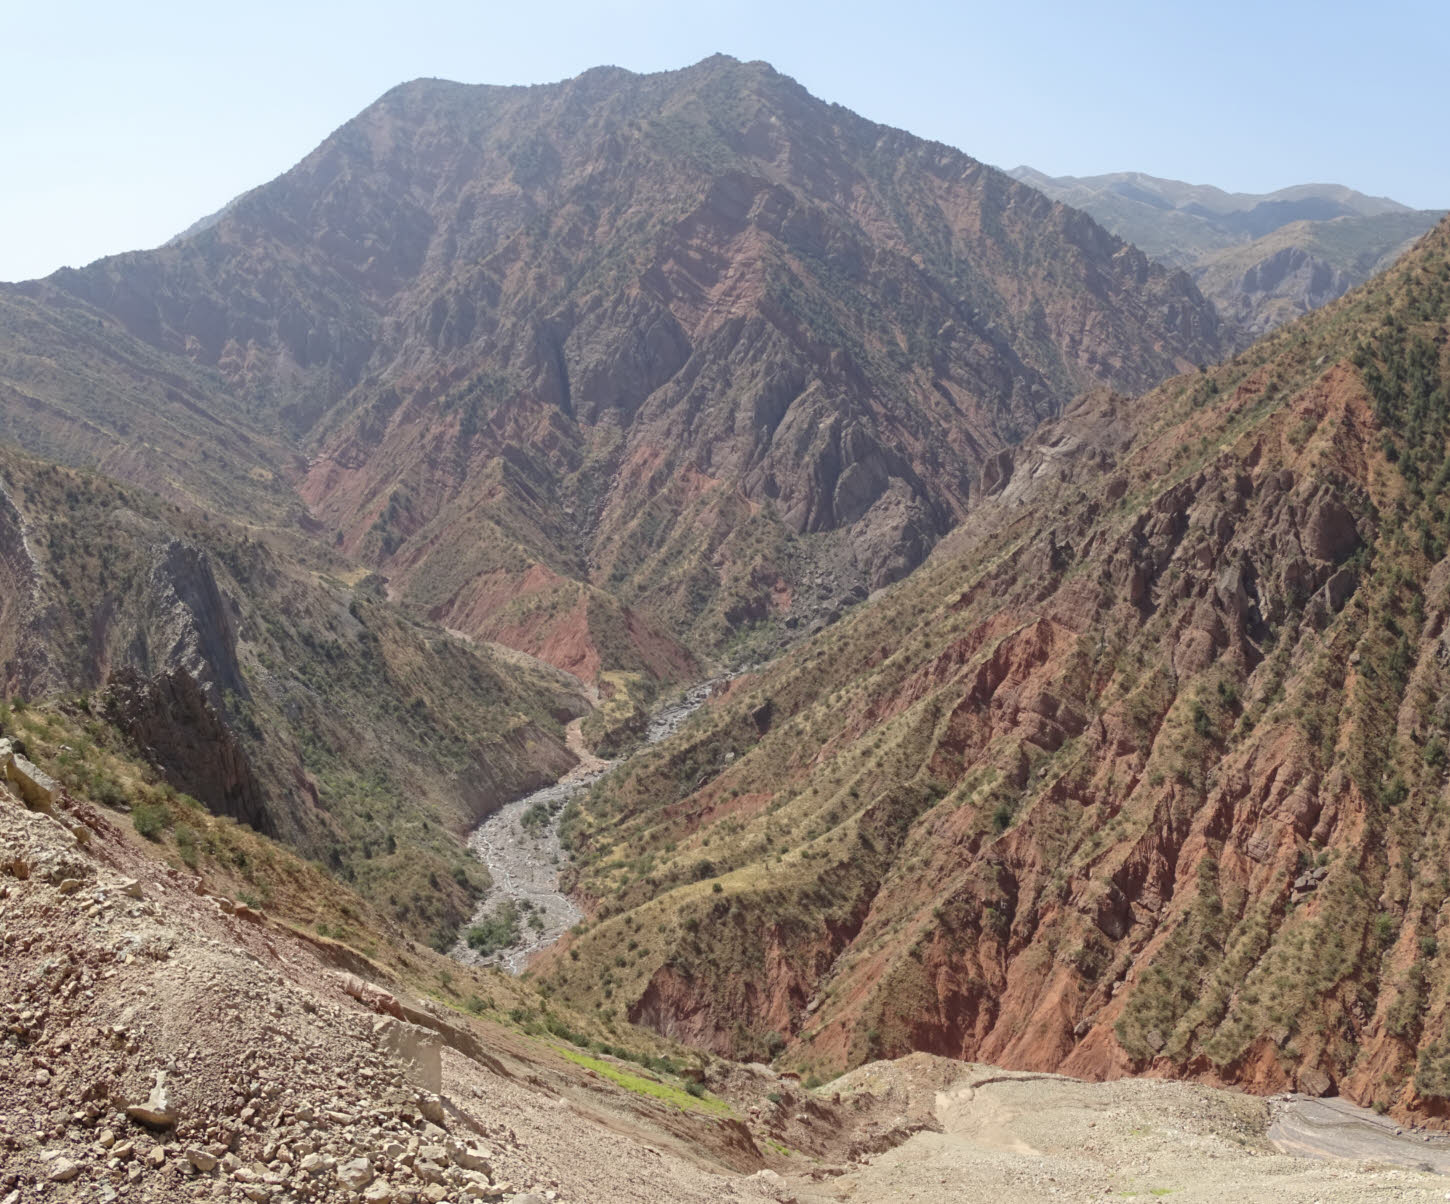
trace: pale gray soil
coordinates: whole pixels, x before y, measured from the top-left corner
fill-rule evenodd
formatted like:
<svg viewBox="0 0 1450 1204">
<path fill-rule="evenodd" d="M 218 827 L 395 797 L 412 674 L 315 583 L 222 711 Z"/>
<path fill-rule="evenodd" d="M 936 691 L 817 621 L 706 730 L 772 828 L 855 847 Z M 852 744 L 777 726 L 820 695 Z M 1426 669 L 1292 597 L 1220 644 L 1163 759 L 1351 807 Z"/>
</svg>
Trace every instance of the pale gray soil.
<svg viewBox="0 0 1450 1204">
<path fill-rule="evenodd" d="M 1293 1094 L 1271 1099 L 1272 1119 L 1267 1135 L 1273 1146 L 1284 1152 L 1320 1159 L 1373 1159 L 1386 1164 L 1450 1174 L 1450 1136 L 1421 1129 L 1407 1128 L 1392 1119 L 1338 1098 L 1315 1098 Z"/>
<path fill-rule="evenodd" d="M 1394 1165 L 1408 1143 L 1377 1126 L 1360 1127 L 1358 1114 L 1349 1119 L 1352 1138 L 1336 1132 L 1346 1118 L 1334 1101 L 1293 1101 L 1273 1104 L 1256 1097 L 1189 1084 L 1147 1080 L 1088 1083 L 1056 1076 L 1006 1072 L 982 1066 L 963 1066 L 955 1073 L 939 1059 L 915 1055 L 899 1061 L 869 1065 L 824 1089 L 899 1097 L 905 1106 L 929 1098 L 937 1132 L 925 1131 L 824 1184 L 800 1183 L 800 1203 L 820 1201 L 1016 1204 L 1020 1202 L 1168 1198 L 1183 1202 L 1273 1201 L 1277 1204 L 1309 1204 L 1313 1201 L 1442 1201 L 1450 1198 L 1450 1179 Z M 1273 1113 L 1312 1143 L 1327 1141 L 1355 1155 L 1348 1159 L 1316 1160 L 1283 1153 L 1266 1137 Z"/>
<path fill-rule="evenodd" d="M 564 807 L 618 763 L 595 757 L 583 744 L 580 719 L 567 726 L 567 742 L 580 763 L 558 782 L 508 804 L 485 820 L 470 836 L 469 846 L 488 869 L 494 884 L 448 953 L 464 963 L 497 965 L 515 974 L 522 972 L 531 956 L 552 945 L 584 915 L 558 887 L 560 869 L 567 856 L 561 848 L 558 829 Z M 486 957 L 467 945 L 467 929 L 481 922 L 508 899 L 525 909 L 519 941 Z M 644 741 L 646 747 L 674 735 L 723 682 L 710 680 L 663 704 L 650 719 Z M 550 813 L 545 822 L 525 823 L 525 816 L 541 805 Z"/>
</svg>

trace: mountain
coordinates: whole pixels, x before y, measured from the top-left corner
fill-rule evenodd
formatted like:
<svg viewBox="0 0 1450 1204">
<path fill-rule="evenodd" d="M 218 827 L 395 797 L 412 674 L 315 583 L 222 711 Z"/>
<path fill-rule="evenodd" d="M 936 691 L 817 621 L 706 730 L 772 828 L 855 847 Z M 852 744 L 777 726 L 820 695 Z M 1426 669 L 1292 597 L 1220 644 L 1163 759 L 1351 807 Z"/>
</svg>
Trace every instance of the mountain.
<svg viewBox="0 0 1450 1204">
<path fill-rule="evenodd" d="M 612 1006 L 666 1034 L 743 1056 L 772 1056 L 816 1076 L 913 1050 L 1100 1078 L 1145 1073 L 1324 1094 L 1441 1116 L 1450 1087 L 1445 1028 L 1450 957 L 1439 936 L 1445 894 L 1449 539 L 1443 492 L 1450 469 L 1450 224 L 1444 222 L 1383 276 L 1216 367 L 1174 378 L 1136 400 L 1102 390 L 1086 395 L 1009 455 L 992 496 L 908 579 L 758 673 L 740 678 L 675 738 L 635 758 L 568 818 L 578 892 L 591 904 L 590 924 L 549 954 L 548 980 L 563 999 Z"/>
<path fill-rule="evenodd" d="M 181 488 L 197 422 L 253 433 L 253 449 L 208 470 L 235 480 L 234 493 L 265 473 L 277 504 L 300 512 L 267 520 L 318 527 L 344 557 L 386 576 L 391 597 L 451 629 L 516 647 L 595 682 L 606 671 L 678 681 L 746 627 L 823 614 L 911 570 L 966 511 L 988 463 L 1085 388 L 1137 389 L 1222 353 L 1216 315 L 1184 275 L 1161 268 L 1084 217 L 962 154 L 825 104 L 764 64 L 714 57 L 683 71 L 643 76 L 605 67 L 553 86 L 502 88 L 420 80 L 395 89 L 337 131 L 297 166 L 157 250 L 124 255 L 4 291 L 26 327 L 0 363 L 120 353 L 128 364 L 161 359 L 184 400 L 157 413 L 142 396 L 102 390 L 108 424 L 32 381 L 11 380 L 34 417 L 14 430 L 26 447 L 152 487 Z M 73 374 L 95 382 L 113 368 L 85 362 Z"/>
<path fill-rule="evenodd" d="M 1328 303 L 1389 265 L 1443 216 L 1443 211 L 1414 210 L 1388 198 L 1371 197 L 1340 185 L 1306 184 L 1266 194 L 1228 193 L 1218 189 L 1129 172 L 1089 177 L 1053 177 L 1022 165 L 1008 173 L 1058 200 L 1088 212 L 1108 228 L 1162 262 L 1188 270 L 1229 325 L 1254 338 L 1299 315 Z"/>
<path fill-rule="evenodd" d="M 1328 221 L 1293 221 L 1247 244 L 1222 250 L 1206 259 L 1192 272 L 1206 295 L 1212 299 L 1224 320 L 1257 336 L 1334 299 L 1391 265 L 1425 233 L 1441 214 L 1421 211 L 1360 217 L 1338 217 Z"/>
</svg>

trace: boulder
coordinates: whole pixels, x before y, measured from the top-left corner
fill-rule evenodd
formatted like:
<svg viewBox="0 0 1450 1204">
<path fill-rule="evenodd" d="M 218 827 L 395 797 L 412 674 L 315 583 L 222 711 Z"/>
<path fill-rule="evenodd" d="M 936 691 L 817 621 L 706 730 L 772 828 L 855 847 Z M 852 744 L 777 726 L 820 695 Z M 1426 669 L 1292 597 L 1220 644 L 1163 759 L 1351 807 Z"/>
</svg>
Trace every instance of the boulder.
<svg viewBox="0 0 1450 1204">
<path fill-rule="evenodd" d="M 394 1018 L 385 1018 L 374 1024 L 373 1035 L 379 1046 L 401 1062 L 415 1082 L 429 1093 L 437 1093 L 442 1088 L 442 1071 L 441 1060 L 442 1040 L 434 1031 Z M 424 1108 L 424 1115 L 433 1119 Z"/>
<path fill-rule="evenodd" d="M 47 1177 L 51 1182 L 62 1183 L 74 1179 L 79 1175 L 81 1168 L 79 1164 L 71 1159 L 63 1158 L 57 1160 L 52 1166 Z"/>
<path fill-rule="evenodd" d="M 447 1151 L 454 1164 L 466 1170 L 483 1172 L 487 1174 L 492 1174 L 489 1162 L 490 1153 L 486 1150 L 465 1146 L 455 1139 L 450 1139 L 446 1144 Z"/>
<path fill-rule="evenodd" d="M 340 1164 L 336 1170 L 337 1177 L 342 1184 L 353 1191 L 360 1191 L 373 1181 L 374 1175 L 370 1162 L 366 1157 L 356 1157 Z"/>
<path fill-rule="evenodd" d="M 126 1113 L 128 1117 L 148 1126 L 156 1128 L 167 1128 L 176 1124 L 177 1116 L 170 1103 L 168 1090 L 165 1084 L 165 1071 L 156 1071 L 155 1082 L 146 1102 L 127 1106 Z"/>
<path fill-rule="evenodd" d="M 3 765 L 5 778 L 15 786 L 29 808 L 49 814 L 55 814 L 55 805 L 60 796 L 61 788 L 59 783 L 24 757 L 13 752 L 8 741 L 0 741 L 0 761 Z"/>
<path fill-rule="evenodd" d="M 339 977 L 342 990 L 347 994 L 373 1011 L 390 1015 L 398 1019 L 402 1019 L 402 1009 L 397 999 L 388 992 L 350 973 L 340 973 Z"/>
<path fill-rule="evenodd" d="M 442 1099 L 437 1094 L 425 1094 L 419 1098 L 418 1104 L 419 1110 L 425 1119 L 438 1126 L 444 1126 L 446 1122 L 446 1115 Z"/>
<path fill-rule="evenodd" d="M 299 1169 L 306 1175 L 317 1175 L 333 1166 L 335 1161 L 332 1157 L 317 1153 L 311 1153 L 303 1158 Z"/>
<path fill-rule="evenodd" d="M 444 1168 L 439 1164 L 420 1157 L 414 1164 L 413 1171 L 418 1178 L 428 1183 L 441 1184 L 444 1179 Z"/>
<path fill-rule="evenodd" d="M 206 1173 L 215 1169 L 218 1163 L 218 1159 L 206 1151 L 192 1147 L 185 1150 L 185 1157 L 198 1172 Z"/>
</svg>

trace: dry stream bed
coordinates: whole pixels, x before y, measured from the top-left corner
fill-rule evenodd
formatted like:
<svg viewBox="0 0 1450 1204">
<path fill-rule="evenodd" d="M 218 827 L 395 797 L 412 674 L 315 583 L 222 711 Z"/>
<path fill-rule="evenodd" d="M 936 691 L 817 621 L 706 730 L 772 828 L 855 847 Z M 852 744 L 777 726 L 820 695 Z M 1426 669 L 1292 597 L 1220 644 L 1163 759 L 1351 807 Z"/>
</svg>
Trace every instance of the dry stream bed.
<svg viewBox="0 0 1450 1204">
<path fill-rule="evenodd" d="M 495 964 L 514 974 L 521 973 L 531 956 L 553 944 L 584 916 L 580 908 L 559 889 L 559 873 L 567 857 L 559 840 L 559 824 L 566 805 L 627 758 L 611 762 L 593 755 L 583 744 L 580 719 L 567 728 L 567 742 L 580 762 L 555 783 L 505 805 L 482 822 L 469 837 L 469 846 L 488 870 L 493 884 L 449 952 L 454 958 L 469 964 Z M 673 735 L 725 680 L 703 682 L 658 709 L 648 724 L 643 747 L 651 746 Z M 486 932 L 486 939 L 470 946 L 469 932 Z"/>
</svg>

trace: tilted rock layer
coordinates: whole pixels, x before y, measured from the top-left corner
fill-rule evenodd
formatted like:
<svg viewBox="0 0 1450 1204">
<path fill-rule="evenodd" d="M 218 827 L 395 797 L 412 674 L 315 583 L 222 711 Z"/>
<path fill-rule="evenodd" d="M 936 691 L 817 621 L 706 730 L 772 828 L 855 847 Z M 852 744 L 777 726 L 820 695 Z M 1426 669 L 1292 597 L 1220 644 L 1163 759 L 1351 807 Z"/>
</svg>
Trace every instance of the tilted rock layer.
<svg viewBox="0 0 1450 1204">
<path fill-rule="evenodd" d="M 115 460 L 115 472 L 149 483 L 180 477 L 198 411 L 260 432 L 232 494 L 250 506 L 259 478 L 290 481 L 337 547 L 388 575 L 393 593 L 450 627 L 520 648 L 593 680 L 603 667 L 678 679 L 694 672 L 685 643 L 711 648 L 741 625 L 780 613 L 817 558 L 833 588 L 873 587 L 901 578 L 966 511 L 985 461 L 1090 386 L 1137 390 L 1222 352 L 1216 315 L 1185 275 L 1161 268 L 1087 218 L 965 155 L 823 103 L 765 65 L 717 57 L 683 71 L 641 77 L 606 67 L 556 85 L 511 89 L 422 80 L 392 90 L 288 172 L 165 247 L 65 271 L 5 295 L 17 347 L 61 347 L 75 364 L 117 360 L 125 337 L 182 364 L 164 401 L 142 392 L 159 451 Z M 34 415 L 32 378 L 14 403 L 31 437 L 94 463 L 94 437 L 57 424 L 79 406 L 66 376 L 48 382 L 67 404 Z M 807 536 L 829 536 L 829 549 L 796 547 Z M 82 315 L 100 315 L 82 339 Z"/>
<path fill-rule="evenodd" d="M 908 581 L 733 690 L 691 729 L 632 763 L 570 827 L 594 921 L 548 969 L 555 988 L 576 1001 L 607 1000 L 654 1027 L 719 1049 L 773 1051 L 818 1072 L 913 1049 L 1101 1077 L 1143 1072 L 1353 1097 L 1439 1117 L 1450 1089 L 1444 1033 L 1450 968 L 1440 937 L 1445 899 L 1449 567 L 1443 493 L 1449 449 L 1450 227 L 1440 226 L 1391 273 L 1218 368 L 1175 379 L 1135 402 L 1103 392 L 1086 397 L 999 466 L 993 497 Z"/>
</svg>

